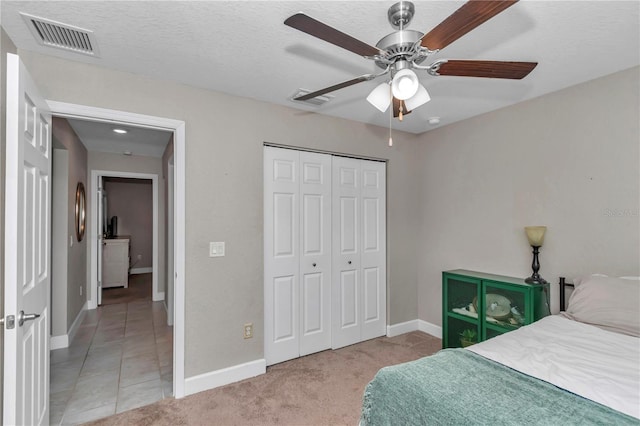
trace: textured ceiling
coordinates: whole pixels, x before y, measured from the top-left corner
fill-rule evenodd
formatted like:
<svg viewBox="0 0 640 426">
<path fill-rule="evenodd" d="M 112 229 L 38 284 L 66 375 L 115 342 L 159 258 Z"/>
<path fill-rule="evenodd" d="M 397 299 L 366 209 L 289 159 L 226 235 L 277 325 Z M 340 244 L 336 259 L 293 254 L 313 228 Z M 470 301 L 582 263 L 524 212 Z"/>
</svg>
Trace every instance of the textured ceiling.
<svg viewBox="0 0 640 426">
<path fill-rule="evenodd" d="M 321 107 L 301 105 L 288 99 L 300 88 L 315 90 L 374 71 L 373 62 L 284 25 L 282 21 L 299 10 L 371 45 L 393 30 L 386 20 L 387 10 L 394 1 L 290 1 L 184 2 L 72 1 L 16 2 L 2 1 L 2 25 L 18 47 L 68 59 L 174 81 L 286 106 L 388 127 L 388 115 L 381 113 L 366 102 L 365 97 L 381 80 L 362 83 L 333 93 L 336 98 Z M 406 117 L 403 122 L 394 121 L 394 128 L 418 134 L 439 126 L 428 124 L 429 117 L 442 117 L 439 127 L 637 65 L 640 61 L 640 1 L 541 1 L 523 0 L 444 49 L 431 58 L 537 61 L 541 64 L 526 78 L 518 81 L 456 77 L 433 77 L 423 72 L 418 75 L 433 99 Z M 38 45 L 19 15 L 19 11 L 77 26 L 94 31 L 99 44 L 100 58 L 92 58 Z M 409 28 L 426 33 L 462 5 L 463 1 L 415 1 L 416 14 Z"/>
<path fill-rule="evenodd" d="M 162 156 L 169 141 L 172 136 L 171 132 L 139 127 L 135 127 L 105 122 L 95 122 L 78 119 L 67 119 L 69 123 L 85 146 L 88 151 L 95 151 L 121 154 L 128 151 L 132 155 L 136 155 L 158 157 Z M 126 130 L 127 134 L 119 134 L 112 131 L 116 128 Z"/>
</svg>

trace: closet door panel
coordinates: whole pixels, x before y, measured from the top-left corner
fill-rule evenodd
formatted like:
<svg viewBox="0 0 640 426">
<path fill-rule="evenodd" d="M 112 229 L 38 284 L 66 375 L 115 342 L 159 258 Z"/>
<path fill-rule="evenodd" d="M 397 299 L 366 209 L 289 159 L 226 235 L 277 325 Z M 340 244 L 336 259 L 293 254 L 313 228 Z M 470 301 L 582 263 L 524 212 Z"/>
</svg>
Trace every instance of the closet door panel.
<svg viewBox="0 0 640 426">
<path fill-rule="evenodd" d="M 359 160 L 340 157 L 333 157 L 333 189 L 332 193 L 333 227 L 332 234 L 333 254 L 332 277 L 332 347 L 337 348 L 352 344 L 361 340 L 361 314 L 362 310 L 360 261 L 361 241 L 360 164 Z"/>
<path fill-rule="evenodd" d="M 301 152 L 300 157 L 301 174 L 300 193 L 301 205 L 300 262 L 299 266 L 301 279 L 300 304 L 301 313 L 300 318 L 300 355 L 305 355 L 331 348 L 331 185 L 331 155 Z"/>
<path fill-rule="evenodd" d="M 386 163 L 361 160 L 361 174 L 362 186 L 361 190 L 362 220 L 362 242 L 361 265 L 363 273 L 362 318 L 362 330 L 361 339 L 365 340 L 381 336 L 386 334 Z"/>
<path fill-rule="evenodd" d="M 300 258 L 299 249 L 300 240 L 299 225 L 300 208 L 299 179 L 299 153 L 295 151 L 264 147 L 264 258 L 265 272 L 264 281 L 265 303 L 265 359 L 269 365 L 299 356 L 299 288 L 300 284 L 299 265 Z"/>
</svg>

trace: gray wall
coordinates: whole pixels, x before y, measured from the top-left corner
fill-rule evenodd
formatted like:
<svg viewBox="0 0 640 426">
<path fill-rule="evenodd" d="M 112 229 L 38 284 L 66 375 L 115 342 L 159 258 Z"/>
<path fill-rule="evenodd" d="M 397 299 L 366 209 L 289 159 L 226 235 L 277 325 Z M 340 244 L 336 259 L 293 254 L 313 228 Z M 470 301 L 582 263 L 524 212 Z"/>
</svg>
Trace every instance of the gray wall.
<svg viewBox="0 0 640 426">
<path fill-rule="evenodd" d="M 152 181 L 147 179 L 132 179 L 106 178 L 104 184 L 107 195 L 107 217 L 117 216 L 118 235 L 130 235 L 130 264 L 132 269 L 152 267 L 153 229 L 153 216 Z M 162 197 L 162 186 L 159 193 Z M 164 228 L 162 222 L 159 227 Z"/>
<path fill-rule="evenodd" d="M 2 252 L 4 253 L 4 214 L 5 198 L 4 194 L 5 180 L 5 172 L 4 168 L 6 147 L 6 138 L 5 127 L 6 117 L 5 113 L 6 107 L 6 57 L 7 53 L 17 53 L 17 49 L 2 27 L 0 27 L 0 243 L 3 249 Z M 4 255 L 0 256 L 0 315 L 4 316 Z M 4 354 L 4 333 L 0 333 L 0 383 L 3 383 L 3 375 L 2 377 Z M 0 418 L 2 418 L 2 409 L 3 391 L 2 386 L 0 386 Z"/>
<path fill-rule="evenodd" d="M 158 222 L 160 229 L 158 237 L 158 286 L 157 291 L 162 292 L 165 286 L 165 235 L 162 224 L 164 223 L 165 210 L 165 201 L 162 195 L 162 189 L 164 185 L 164 181 L 162 171 L 162 163 L 160 158 L 133 155 L 127 156 L 120 154 L 116 154 L 96 152 L 89 152 L 88 157 L 88 168 L 90 172 L 94 170 L 125 172 L 131 172 L 158 175 L 159 205 L 158 218 Z M 83 105 L 100 105 L 92 102 L 84 102 Z M 88 206 L 91 202 L 91 195 L 88 193 Z M 90 244 L 89 257 L 94 249 Z M 59 98 L 54 98 L 49 96 L 48 99 L 62 100 Z"/>
<path fill-rule="evenodd" d="M 522 277 L 530 276 L 532 255 L 523 228 L 528 225 L 546 225 L 548 229 L 540 257 L 542 276 L 552 283 L 552 310 L 558 310 L 558 276 L 570 277 L 587 273 L 605 273 L 613 276 L 640 275 L 640 198 L 639 69 L 637 67 L 423 134 L 416 157 L 421 164 L 419 197 L 421 218 L 418 249 L 420 253 L 418 298 L 419 318 L 435 324 L 441 324 L 441 270 L 463 268 Z"/>
<path fill-rule="evenodd" d="M 388 227 L 389 321 L 393 324 L 417 318 L 416 249 L 414 234 L 418 220 L 414 166 L 415 136 L 394 132 L 394 148 L 387 147 L 388 134 L 386 129 L 319 115 L 130 74 L 21 51 L 22 58 L 47 99 L 179 119 L 186 122 L 186 378 L 263 357 L 263 195 L 262 162 L 264 141 L 388 159 Z M 208 258 L 209 241 L 226 241 L 227 255 L 223 258 Z M 242 339 L 243 323 L 254 322 L 254 339 Z M 89 155 L 90 169 L 97 168 Z"/>
<path fill-rule="evenodd" d="M 87 172 L 87 151 L 83 144 L 65 119 L 54 117 L 52 121 L 52 134 L 55 145 L 64 147 L 67 151 L 68 158 L 67 183 L 67 194 L 65 206 L 66 231 L 63 242 L 52 241 L 53 245 L 60 243 L 60 249 L 66 249 L 67 253 L 66 274 L 66 282 L 52 283 L 52 292 L 64 292 L 67 301 L 65 314 L 60 311 L 60 307 L 52 306 L 52 322 L 54 335 L 66 334 L 87 300 L 87 254 L 89 235 L 86 231 L 85 237 L 81 242 L 77 241 L 75 233 L 75 205 L 76 189 L 79 182 L 83 183 L 87 196 L 90 191 Z M 63 314 L 65 319 L 63 323 L 59 323 L 59 319 Z M 54 174 L 57 166 L 54 164 Z M 69 244 L 70 238 L 74 243 Z M 82 286 L 82 294 L 79 293 Z"/>
<path fill-rule="evenodd" d="M 68 217 L 69 212 L 67 207 L 69 194 L 68 181 L 69 168 L 68 170 L 69 157 L 67 149 L 57 149 L 55 139 L 52 160 L 52 202 L 51 267 L 51 336 L 61 336 L 67 334 L 67 317 L 68 247 L 69 242 Z"/>
</svg>

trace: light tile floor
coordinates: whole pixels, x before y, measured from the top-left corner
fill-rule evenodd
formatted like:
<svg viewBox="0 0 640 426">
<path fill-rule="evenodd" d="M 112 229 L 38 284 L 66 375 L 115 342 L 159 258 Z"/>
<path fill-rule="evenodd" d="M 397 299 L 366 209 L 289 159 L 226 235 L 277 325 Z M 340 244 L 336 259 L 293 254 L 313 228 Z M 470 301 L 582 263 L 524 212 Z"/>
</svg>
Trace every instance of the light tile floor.
<svg viewBox="0 0 640 426">
<path fill-rule="evenodd" d="M 67 348 L 51 351 L 50 424 L 55 425 L 80 424 L 153 403 L 172 395 L 172 378 L 173 332 L 172 327 L 166 325 L 166 311 L 162 303 L 144 300 L 127 303 L 102 306 L 95 310 L 88 311 L 71 345 Z"/>
</svg>

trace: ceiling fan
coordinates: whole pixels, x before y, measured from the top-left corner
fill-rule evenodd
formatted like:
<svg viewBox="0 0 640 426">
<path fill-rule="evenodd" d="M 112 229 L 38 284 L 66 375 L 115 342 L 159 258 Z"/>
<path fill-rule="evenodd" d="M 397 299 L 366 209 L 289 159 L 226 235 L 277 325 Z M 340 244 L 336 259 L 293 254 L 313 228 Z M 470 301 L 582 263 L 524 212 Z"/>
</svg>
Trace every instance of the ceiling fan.
<svg viewBox="0 0 640 426">
<path fill-rule="evenodd" d="M 514 79 L 523 79 L 537 66 L 537 62 L 520 62 L 477 60 L 438 60 L 428 65 L 421 65 L 426 59 L 485 22 L 515 4 L 518 0 L 470 0 L 426 34 L 413 30 L 405 29 L 413 18 L 415 11 L 413 3 L 406 1 L 401 1 L 391 6 L 388 11 L 388 21 L 396 31 L 382 38 L 374 47 L 302 13 L 295 14 L 283 21 L 286 25 L 311 35 L 374 61 L 382 71 L 363 75 L 292 99 L 298 101 L 305 101 L 344 88 L 389 74 L 392 79 L 377 86 L 366 99 L 383 113 L 392 103 L 394 116 L 400 118 L 431 99 L 413 70 L 424 70 L 432 76 L 457 76 Z"/>
</svg>

